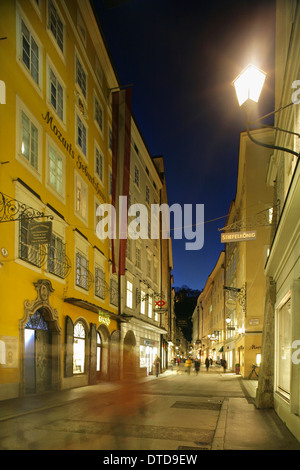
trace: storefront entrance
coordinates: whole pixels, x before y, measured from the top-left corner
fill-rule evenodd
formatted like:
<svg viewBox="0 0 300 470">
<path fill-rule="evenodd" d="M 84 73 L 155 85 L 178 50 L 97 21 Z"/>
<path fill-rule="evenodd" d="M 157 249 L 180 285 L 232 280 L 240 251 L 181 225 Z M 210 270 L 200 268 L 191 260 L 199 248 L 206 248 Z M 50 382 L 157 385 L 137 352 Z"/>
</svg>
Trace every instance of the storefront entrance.
<svg viewBox="0 0 300 470">
<path fill-rule="evenodd" d="M 61 330 L 58 319 L 58 312 L 50 305 L 49 298 L 54 291 L 50 281 L 42 279 L 33 284 L 37 292 L 37 298 L 33 301 L 26 300 L 24 303 L 24 314 L 19 323 L 20 339 L 20 354 L 22 358 L 20 373 L 20 395 L 36 393 L 40 393 L 51 390 L 61 390 Z"/>
<path fill-rule="evenodd" d="M 52 334 L 47 323 L 44 318 L 41 312 L 37 311 L 29 320 L 25 327 L 24 335 L 25 347 L 25 394 L 36 393 L 40 393 L 51 389 L 52 361 L 51 353 L 52 347 Z"/>
</svg>

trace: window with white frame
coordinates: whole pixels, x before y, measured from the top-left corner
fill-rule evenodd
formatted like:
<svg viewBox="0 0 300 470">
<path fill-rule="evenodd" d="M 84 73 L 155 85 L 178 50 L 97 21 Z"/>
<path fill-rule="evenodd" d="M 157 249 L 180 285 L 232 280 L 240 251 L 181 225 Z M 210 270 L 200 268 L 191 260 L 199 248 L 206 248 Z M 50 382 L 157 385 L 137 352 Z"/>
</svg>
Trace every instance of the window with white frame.
<svg viewBox="0 0 300 470">
<path fill-rule="evenodd" d="M 83 66 L 77 54 L 76 55 L 75 63 L 76 67 L 76 82 L 78 85 L 85 99 L 87 98 L 87 75 Z"/>
<path fill-rule="evenodd" d="M 65 95 L 65 90 L 64 86 L 61 81 L 58 77 L 57 74 L 51 66 L 49 66 L 49 76 L 48 78 L 49 82 L 48 86 L 49 94 L 49 100 L 53 108 L 57 114 L 60 119 L 64 122 Z"/>
<path fill-rule="evenodd" d="M 27 114 L 22 110 L 21 113 L 21 152 L 23 156 L 34 169 L 38 171 L 39 170 L 38 165 L 38 144 L 39 134 L 38 129 Z"/>
<path fill-rule="evenodd" d="M 49 143 L 48 152 L 48 180 L 50 185 L 60 196 L 64 196 L 64 177 L 65 179 L 64 170 L 64 160 L 60 153 L 56 149 L 54 146 Z"/>
<path fill-rule="evenodd" d="M 41 84 L 40 69 L 41 65 L 42 57 L 40 57 L 40 51 L 38 43 L 30 30 L 25 23 L 23 19 L 21 19 L 21 55 L 23 63 L 30 73 L 34 81 L 39 85 Z"/>
<path fill-rule="evenodd" d="M 103 109 L 96 95 L 94 95 L 94 117 L 95 121 L 101 132 L 103 132 Z"/>
<path fill-rule="evenodd" d="M 95 172 L 101 181 L 102 183 L 103 181 L 103 156 L 98 146 L 96 144 L 95 146 Z"/>
<path fill-rule="evenodd" d="M 131 281 L 127 280 L 126 287 L 126 306 L 130 308 L 134 307 L 133 306 L 133 285 Z"/>
<path fill-rule="evenodd" d="M 78 146 L 79 146 L 83 153 L 86 158 L 87 156 L 87 129 L 85 125 L 83 120 L 80 118 L 78 114 L 76 114 L 76 141 Z"/>
<path fill-rule="evenodd" d="M 103 268 L 99 266 L 96 266 L 95 269 L 95 295 L 100 298 L 104 300 L 105 296 L 105 273 Z"/>
<path fill-rule="evenodd" d="M 76 285 L 86 290 L 88 290 L 89 286 L 89 263 L 87 257 L 80 252 L 78 251 L 76 254 Z"/>
<path fill-rule="evenodd" d="M 53 0 L 48 0 L 48 27 L 52 34 L 61 52 L 64 52 L 64 24 L 62 20 L 62 18 L 58 11 L 57 7 Z"/>
<path fill-rule="evenodd" d="M 87 221 L 88 215 L 88 187 L 87 185 L 80 176 L 76 173 L 75 174 L 75 210 L 76 214 L 80 216 L 85 221 Z"/>
<path fill-rule="evenodd" d="M 61 237 L 60 237 L 52 233 L 51 241 L 49 245 L 48 252 L 48 271 L 53 274 L 61 278 L 65 278 L 66 273 L 65 266 L 65 244 Z"/>
</svg>

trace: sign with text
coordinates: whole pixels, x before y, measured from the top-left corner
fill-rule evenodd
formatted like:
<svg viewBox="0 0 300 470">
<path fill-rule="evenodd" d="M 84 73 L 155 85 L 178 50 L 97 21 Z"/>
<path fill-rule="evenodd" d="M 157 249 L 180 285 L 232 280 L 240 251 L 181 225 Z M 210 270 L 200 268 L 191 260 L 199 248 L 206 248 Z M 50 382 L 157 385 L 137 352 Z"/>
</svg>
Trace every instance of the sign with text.
<svg viewBox="0 0 300 470">
<path fill-rule="evenodd" d="M 255 240 L 256 238 L 256 231 L 245 231 L 241 232 L 221 233 L 221 242 L 224 243 L 236 242 L 247 241 Z"/>
<path fill-rule="evenodd" d="M 42 244 L 48 244 L 51 242 L 52 232 L 52 222 L 32 222 L 29 224 L 28 231 L 28 236 L 27 241 L 29 245 Z"/>
</svg>

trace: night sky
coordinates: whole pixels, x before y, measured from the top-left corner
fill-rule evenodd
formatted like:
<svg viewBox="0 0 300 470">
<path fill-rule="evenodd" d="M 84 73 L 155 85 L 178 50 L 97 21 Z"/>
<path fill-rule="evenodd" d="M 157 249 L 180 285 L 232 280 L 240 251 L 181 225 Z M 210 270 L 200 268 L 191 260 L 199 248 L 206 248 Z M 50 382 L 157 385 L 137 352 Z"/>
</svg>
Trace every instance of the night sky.
<svg viewBox="0 0 300 470">
<path fill-rule="evenodd" d="M 174 286 L 186 285 L 193 289 L 202 289 L 217 260 L 224 245 L 220 243 L 220 233 L 217 229 L 224 226 L 231 201 L 235 198 L 238 161 L 239 133 L 245 130 L 245 114 L 239 109 L 232 82 L 250 61 L 269 74 L 260 99 L 259 116 L 271 111 L 274 107 L 274 57 L 275 1 L 254 0 L 214 1 L 186 0 L 94 0 L 98 14 L 114 65 L 122 85 L 133 84 L 132 107 L 134 117 L 152 156 L 163 155 L 165 163 L 167 188 L 169 204 L 205 204 L 204 245 L 200 251 L 185 251 L 185 240 L 173 240 L 174 276 Z"/>
</svg>

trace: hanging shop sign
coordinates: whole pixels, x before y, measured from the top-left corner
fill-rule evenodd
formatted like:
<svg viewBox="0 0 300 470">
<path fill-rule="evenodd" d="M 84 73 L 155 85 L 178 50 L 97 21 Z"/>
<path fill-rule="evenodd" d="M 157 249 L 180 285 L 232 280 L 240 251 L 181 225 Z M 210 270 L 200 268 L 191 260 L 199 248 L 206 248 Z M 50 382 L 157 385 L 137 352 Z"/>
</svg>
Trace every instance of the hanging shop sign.
<svg viewBox="0 0 300 470">
<path fill-rule="evenodd" d="M 28 227 L 27 241 L 29 245 L 33 245 L 48 244 L 51 242 L 52 234 L 52 222 L 31 222 Z"/>
<path fill-rule="evenodd" d="M 256 231 L 245 231 L 241 232 L 221 233 L 221 242 L 224 243 L 236 242 L 247 241 L 255 240 L 256 238 Z"/>
</svg>

